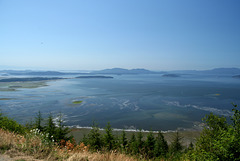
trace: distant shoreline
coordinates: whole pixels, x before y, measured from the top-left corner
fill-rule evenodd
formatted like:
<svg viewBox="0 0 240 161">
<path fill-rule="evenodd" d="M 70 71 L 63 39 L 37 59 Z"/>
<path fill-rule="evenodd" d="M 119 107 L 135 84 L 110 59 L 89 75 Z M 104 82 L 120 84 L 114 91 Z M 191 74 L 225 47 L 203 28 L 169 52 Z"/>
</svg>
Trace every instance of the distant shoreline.
<svg viewBox="0 0 240 161">
<path fill-rule="evenodd" d="M 81 79 L 81 78 L 86 79 L 90 79 L 88 78 L 92 79 L 97 78 L 104 79 L 104 78 L 108 79 L 112 79 L 115 77 L 109 76 L 79 76 L 74 78 L 78 78 Z"/>
<path fill-rule="evenodd" d="M 45 83 L 48 81 L 54 81 L 68 79 L 112 79 L 115 77 L 107 76 L 77 76 L 79 77 L 72 78 L 54 77 L 32 77 L 18 78 L 20 77 L 7 78 L 1 77 L 0 80 L 0 91 L 15 91 L 20 88 L 37 88 L 47 86 L 49 86 Z"/>
<path fill-rule="evenodd" d="M 29 82 L 42 81 L 55 80 L 64 79 L 66 78 L 54 77 L 28 77 L 24 78 L 8 78 L 0 79 L 0 82 Z"/>
</svg>

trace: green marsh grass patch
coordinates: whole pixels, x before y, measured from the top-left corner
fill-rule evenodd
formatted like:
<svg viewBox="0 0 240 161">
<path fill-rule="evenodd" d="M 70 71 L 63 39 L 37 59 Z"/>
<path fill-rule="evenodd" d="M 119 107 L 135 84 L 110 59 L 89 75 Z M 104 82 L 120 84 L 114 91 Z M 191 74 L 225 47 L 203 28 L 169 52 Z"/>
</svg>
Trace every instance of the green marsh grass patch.
<svg viewBox="0 0 240 161">
<path fill-rule="evenodd" d="M 71 103 L 76 104 L 80 104 L 84 101 L 74 101 Z"/>
</svg>

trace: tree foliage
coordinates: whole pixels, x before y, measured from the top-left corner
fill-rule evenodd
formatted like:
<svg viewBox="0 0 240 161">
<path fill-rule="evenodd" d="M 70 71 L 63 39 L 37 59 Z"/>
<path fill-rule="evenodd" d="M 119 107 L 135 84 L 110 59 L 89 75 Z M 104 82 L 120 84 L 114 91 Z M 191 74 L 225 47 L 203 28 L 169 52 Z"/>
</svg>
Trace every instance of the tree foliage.
<svg viewBox="0 0 240 161">
<path fill-rule="evenodd" d="M 180 136 L 178 130 L 174 135 L 173 139 L 172 140 L 172 144 L 171 142 L 170 149 L 171 153 L 178 153 L 182 151 L 183 150 L 183 146 L 181 144 L 182 137 Z"/>
<path fill-rule="evenodd" d="M 59 142 L 59 141 L 63 140 L 67 141 L 68 140 L 72 140 L 73 137 L 72 136 L 68 137 L 67 135 L 70 131 L 68 127 L 65 127 L 63 118 L 63 114 L 61 113 L 59 113 L 57 120 L 57 126 L 55 130 L 55 140 Z"/>
<path fill-rule="evenodd" d="M 100 150 L 101 146 L 102 148 L 103 143 L 101 134 L 100 134 L 98 125 L 94 122 L 93 123 L 92 128 L 89 134 L 88 135 L 87 143 L 89 144 L 91 149 L 94 150 Z"/>
<path fill-rule="evenodd" d="M 56 138 L 56 127 L 53 121 L 53 117 L 51 113 L 50 113 L 48 117 L 46 126 L 44 130 L 44 132 L 48 133 L 48 139 L 50 139 L 50 140 L 54 138 Z"/>
<path fill-rule="evenodd" d="M 36 128 L 40 130 L 42 132 L 44 130 L 42 124 L 43 118 L 41 112 L 39 111 L 36 116 L 35 119 L 34 128 Z"/>
<path fill-rule="evenodd" d="M 230 117 L 232 122 L 228 123 L 226 117 L 220 117 L 212 114 L 212 113 L 206 116 L 203 120 L 205 121 L 206 125 L 206 126 L 202 132 L 200 137 L 197 141 L 196 146 L 192 153 L 190 153 L 190 157 L 196 160 L 218 160 L 222 161 L 229 160 L 240 160 L 240 137 L 239 133 L 240 121 L 240 112 L 237 108 L 237 105 L 234 105 L 233 111 L 233 115 Z"/>
<path fill-rule="evenodd" d="M 128 143 L 128 141 L 126 137 L 126 133 L 123 129 L 120 139 L 120 142 L 121 148 L 124 152 L 126 150 Z"/>
<path fill-rule="evenodd" d="M 144 148 L 145 150 L 145 155 L 146 153 L 148 158 L 152 158 L 154 155 L 154 153 L 155 139 L 152 131 L 150 131 L 147 136 L 147 138 L 145 142 Z"/>
<path fill-rule="evenodd" d="M 154 150 L 154 156 L 157 157 L 166 157 L 166 156 L 168 152 L 168 146 L 167 142 L 164 138 L 163 134 L 159 131 L 157 136 L 156 139 Z"/>
<path fill-rule="evenodd" d="M 143 154 L 144 150 L 143 147 L 144 149 L 144 144 L 142 131 L 140 130 L 137 134 L 137 138 L 136 142 L 137 140 L 138 153 Z"/>
<path fill-rule="evenodd" d="M 112 129 L 110 123 L 108 122 L 105 129 L 105 134 L 103 138 L 104 144 L 107 149 L 107 150 L 111 150 L 115 148 L 115 139 L 112 133 Z"/>
<path fill-rule="evenodd" d="M 3 116 L 3 115 L 0 110 L 0 128 L 2 128 L 2 129 L 17 133 L 22 134 L 24 134 L 26 132 L 26 128 L 22 125 L 18 123 L 12 119 L 8 118 L 7 116 Z"/>
</svg>

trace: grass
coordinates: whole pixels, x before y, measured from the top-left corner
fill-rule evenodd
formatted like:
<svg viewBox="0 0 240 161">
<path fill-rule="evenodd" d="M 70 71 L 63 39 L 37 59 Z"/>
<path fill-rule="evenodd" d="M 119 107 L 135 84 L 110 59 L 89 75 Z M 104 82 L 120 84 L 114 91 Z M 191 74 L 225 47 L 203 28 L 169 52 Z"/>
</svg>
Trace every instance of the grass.
<svg viewBox="0 0 240 161">
<path fill-rule="evenodd" d="M 76 104 L 80 104 L 84 101 L 74 101 L 71 103 Z"/>
<path fill-rule="evenodd" d="M 123 161 L 121 160 L 128 161 L 133 161 L 138 160 L 135 158 L 115 151 L 99 153 L 101 152 L 89 152 L 88 149 L 89 147 L 82 144 L 73 147 L 71 143 L 66 144 L 66 146 L 62 147 L 54 143 L 45 142 L 45 141 L 41 136 L 41 134 L 37 134 L 36 132 L 28 133 L 25 136 L 17 134 L 0 129 L 0 153 L 11 157 L 12 159 L 21 161 L 26 160 L 26 161 L 31 160 L 41 160 L 48 161 L 59 160 L 74 161 L 78 160 L 85 161 Z"/>
</svg>

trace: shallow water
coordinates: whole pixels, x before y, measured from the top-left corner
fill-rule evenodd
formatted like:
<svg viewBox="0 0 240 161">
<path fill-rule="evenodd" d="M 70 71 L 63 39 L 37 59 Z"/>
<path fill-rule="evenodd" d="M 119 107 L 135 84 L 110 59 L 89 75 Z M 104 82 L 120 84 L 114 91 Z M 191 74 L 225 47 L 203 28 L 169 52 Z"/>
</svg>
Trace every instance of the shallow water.
<svg viewBox="0 0 240 161">
<path fill-rule="evenodd" d="M 104 127 L 109 120 L 113 128 L 133 128 L 149 130 L 174 130 L 177 128 L 194 128 L 201 120 L 204 116 L 210 112 L 220 115 L 227 116 L 231 115 L 232 103 L 240 104 L 240 79 L 235 79 L 230 76 L 198 75 L 183 75 L 180 77 L 170 78 L 172 77 L 163 77 L 159 74 L 151 75 L 114 75 L 114 79 L 69 79 L 47 82 L 49 86 L 30 89 L 21 89 L 17 91 L 0 92 L 0 98 L 14 98 L 10 100 L 0 100 L 0 107 L 4 113 L 18 121 L 24 123 L 33 119 L 36 113 L 40 110 L 46 118 L 51 111 L 55 116 L 60 112 L 64 113 L 67 125 L 91 126 L 93 120 L 99 123 L 99 127 Z M 73 101 L 84 101 L 79 104 L 74 104 Z"/>
</svg>

